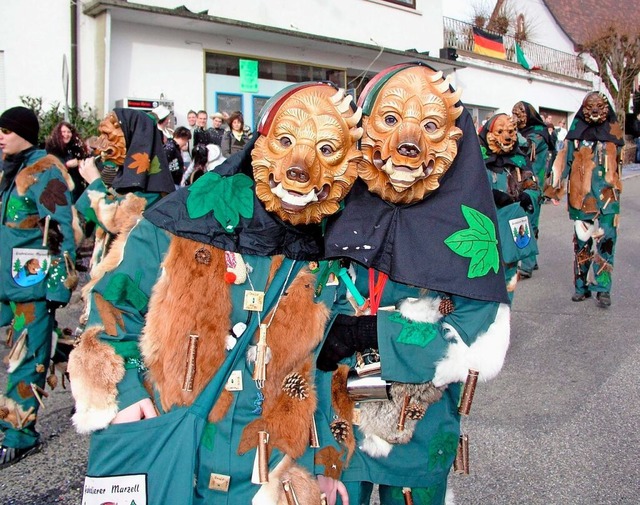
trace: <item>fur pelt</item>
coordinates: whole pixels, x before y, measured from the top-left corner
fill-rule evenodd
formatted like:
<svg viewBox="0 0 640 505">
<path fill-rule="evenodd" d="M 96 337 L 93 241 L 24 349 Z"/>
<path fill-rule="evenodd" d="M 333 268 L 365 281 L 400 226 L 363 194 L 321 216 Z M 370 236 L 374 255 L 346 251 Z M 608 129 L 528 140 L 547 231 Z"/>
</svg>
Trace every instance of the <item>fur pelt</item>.
<svg viewBox="0 0 640 505">
<path fill-rule="evenodd" d="M 140 341 L 140 348 L 149 372 L 149 377 L 159 392 L 162 408 L 168 410 L 173 406 L 190 405 L 225 359 L 225 338 L 230 328 L 231 300 L 229 287 L 224 280 L 225 268 L 224 251 L 182 237 L 173 237 L 162 265 L 162 273 L 151 294 L 146 322 Z M 182 387 L 187 363 L 187 354 L 190 334 L 198 334 L 195 374 L 192 391 L 183 391 Z M 230 403 L 231 393 L 224 390 L 210 419 L 213 423 L 222 418 Z M 209 265 L 195 261 L 195 252 L 201 248 L 207 249 L 212 255 Z"/>
<path fill-rule="evenodd" d="M 495 377 L 501 369 L 509 346 L 510 336 L 510 309 L 508 304 L 500 304 L 497 311 L 496 318 L 484 333 L 480 334 L 472 344 L 468 346 L 453 327 L 447 324 L 442 325 L 447 330 L 446 338 L 450 341 L 445 357 L 437 363 L 433 383 L 437 388 L 453 382 L 465 382 L 470 368 L 479 372 L 478 380 L 485 382 Z"/>
<path fill-rule="evenodd" d="M 152 381 L 159 393 L 163 409 L 191 404 L 220 366 L 225 358 L 225 340 L 230 327 L 231 302 L 230 285 L 225 282 L 226 265 L 223 250 L 184 238 L 173 237 L 163 264 L 163 273 L 154 287 L 149 304 L 149 310 L 140 345 Z M 257 445 L 257 431 L 266 430 L 270 435 L 270 446 L 277 448 L 295 458 L 302 454 L 308 446 L 313 413 L 316 407 L 316 396 L 313 387 L 313 351 L 321 340 L 328 315 L 326 306 L 314 302 L 315 277 L 305 268 L 298 274 L 284 294 L 268 332 L 268 344 L 272 351 L 272 358 L 267 367 L 262 417 L 245 427 L 238 451 L 242 454 Z M 182 384 L 187 364 L 187 352 L 190 333 L 198 335 L 194 382 L 191 392 L 182 391 Z M 298 372 L 307 383 L 309 395 L 304 399 L 292 398 L 282 389 L 283 379 L 292 372 Z M 214 423 L 225 415 L 232 400 L 232 393 L 224 390 L 208 418 Z M 212 255 L 208 265 L 195 261 L 195 251 L 206 248 Z M 273 264 L 279 265 L 282 258 L 274 258 Z M 269 313 L 264 316 L 265 321 L 271 320 Z"/>
<path fill-rule="evenodd" d="M 316 479 L 305 469 L 295 464 L 292 458 L 286 455 L 269 474 L 269 479 L 268 483 L 262 485 L 260 489 L 252 499 L 252 505 L 287 505 L 291 502 L 288 502 L 284 492 L 282 482 L 289 480 L 297 498 L 297 502 L 301 505 L 316 505 L 321 503 L 321 493 Z"/>
<path fill-rule="evenodd" d="M 569 204 L 572 208 L 590 212 L 591 210 L 585 199 L 589 192 L 591 187 L 592 173 L 595 168 L 595 164 L 593 160 L 593 153 L 590 147 L 582 146 L 579 150 L 574 152 L 574 157 L 569 178 Z"/>
<path fill-rule="evenodd" d="M 343 443 L 347 450 L 346 463 L 348 463 L 355 449 L 355 437 L 352 422 L 355 403 L 349 396 L 347 392 L 347 379 L 350 368 L 346 365 L 339 365 L 337 370 L 333 374 L 331 387 L 332 403 L 333 408 L 339 418 L 348 421 L 350 428 Z M 331 464 L 338 465 L 338 461 Z M 329 477 L 327 473 L 325 467 L 325 475 Z"/>
<path fill-rule="evenodd" d="M 29 188 L 35 183 L 37 182 L 39 174 L 49 169 L 53 165 L 60 170 L 62 175 L 69 190 L 72 191 L 75 187 L 66 167 L 53 155 L 47 155 L 37 161 L 32 165 L 26 167 L 19 172 L 15 179 L 16 188 L 17 192 L 20 196 L 24 196 Z"/>
<path fill-rule="evenodd" d="M 575 234 L 581 241 L 586 242 L 594 236 L 592 235 L 596 232 L 596 228 L 595 224 L 587 221 L 575 220 L 574 225 Z"/>
<path fill-rule="evenodd" d="M 36 420 L 36 414 L 31 411 L 27 417 L 27 411 L 23 410 L 19 404 L 10 398 L 0 394 L 0 419 L 9 424 L 16 429 L 20 429 L 25 425 Z"/>
<path fill-rule="evenodd" d="M 297 276 L 291 284 L 281 302 L 268 334 L 268 344 L 272 351 L 273 356 L 267 367 L 267 378 L 264 389 L 263 416 L 246 427 L 239 448 L 240 454 L 257 444 L 257 431 L 264 430 L 270 433 L 270 445 L 279 449 L 295 458 L 302 455 L 308 446 L 314 412 L 316 408 L 316 394 L 313 388 L 314 358 L 313 352 L 322 339 L 329 313 L 325 305 L 314 303 L 315 277 L 305 267 Z M 305 400 L 293 399 L 282 390 L 283 379 L 292 372 L 298 372 L 306 381 L 310 389 L 310 394 Z"/>
<path fill-rule="evenodd" d="M 85 285 L 82 290 L 82 296 L 85 301 L 89 299 L 89 295 L 94 286 L 103 278 L 106 273 L 116 268 L 122 262 L 125 245 L 131 231 L 140 220 L 146 205 L 146 199 L 130 193 L 119 202 L 111 202 L 111 205 L 113 213 L 111 221 L 113 228 L 117 234 L 111 243 L 108 251 L 104 256 L 101 261 L 93 263 L 90 280 Z M 98 229 L 96 232 L 96 239 L 94 249 L 94 254 L 105 242 L 98 239 L 98 231 L 104 234 L 103 230 Z M 88 305 L 85 305 L 85 312 L 82 317 L 85 321 L 87 317 Z"/>
<path fill-rule="evenodd" d="M 390 400 L 369 402 L 362 403 L 360 407 L 360 429 L 365 437 L 362 442 L 361 450 L 373 457 L 387 457 L 395 444 L 407 444 L 413 436 L 417 424 L 427 410 L 429 405 L 440 400 L 443 388 L 437 388 L 430 382 L 423 384 L 414 384 L 392 383 L 390 391 Z M 400 430 L 397 426 L 400 419 L 404 400 L 407 395 L 411 398 L 409 406 L 418 407 L 424 409 L 419 419 L 405 418 L 404 429 Z"/>
<path fill-rule="evenodd" d="M 72 418 L 73 423 L 79 433 L 87 433 L 107 427 L 118 412 L 117 395 L 116 385 L 121 381 L 125 373 L 123 360 L 115 351 L 113 347 L 99 340 L 98 335 L 103 329 L 98 326 L 94 326 L 87 329 L 81 336 L 76 346 L 70 354 L 68 368 L 72 393 L 76 403 L 76 411 Z"/>
</svg>

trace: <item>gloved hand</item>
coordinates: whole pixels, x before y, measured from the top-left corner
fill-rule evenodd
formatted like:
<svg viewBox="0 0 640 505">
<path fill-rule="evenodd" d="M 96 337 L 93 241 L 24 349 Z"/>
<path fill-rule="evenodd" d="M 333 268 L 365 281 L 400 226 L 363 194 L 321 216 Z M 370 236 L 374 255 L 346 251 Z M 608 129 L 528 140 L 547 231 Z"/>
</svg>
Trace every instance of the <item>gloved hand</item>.
<svg viewBox="0 0 640 505">
<path fill-rule="evenodd" d="M 530 196 L 526 192 L 522 192 L 519 197 L 518 200 L 520 205 L 526 213 L 532 214 L 534 211 L 534 207 L 533 202 Z"/>
<path fill-rule="evenodd" d="M 501 208 L 513 203 L 513 201 L 510 196 L 506 193 L 496 189 L 492 190 L 493 194 L 494 202 L 497 208 Z"/>
<path fill-rule="evenodd" d="M 339 361 L 354 354 L 355 352 L 370 348 L 377 348 L 377 316 L 351 316 L 339 314 L 333 323 L 328 333 L 322 348 L 317 359 L 317 368 L 324 371 L 333 371 L 337 369 L 337 365 Z"/>
</svg>

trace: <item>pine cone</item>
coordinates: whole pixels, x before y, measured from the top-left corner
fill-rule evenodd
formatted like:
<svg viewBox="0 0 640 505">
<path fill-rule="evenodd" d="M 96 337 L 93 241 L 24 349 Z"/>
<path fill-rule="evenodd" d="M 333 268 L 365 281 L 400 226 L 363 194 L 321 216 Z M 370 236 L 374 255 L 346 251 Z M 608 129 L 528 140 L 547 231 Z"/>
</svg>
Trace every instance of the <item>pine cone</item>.
<svg viewBox="0 0 640 505">
<path fill-rule="evenodd" d="M 439 312 L 445 316 L 448 315 L 454 311 L 454 306 L 453 302 L 450 297 L 446 297 L 441 299 L 441 301 L 439 305 Z"/>
<path fill-rule="evenodd" d="M 0 407 L 0 419 L 6 419 L 10 412 L 8 408 L 6 407 Z"/>
<path fill-rule="evenodd" d="M 304 400 L 308 398 L 309 394 L 309 389 L 306 381 L 299 373 L 293 372 L 285 377 L 282 384 L 282 388 L 287 395 L 298 400 Z"/>
<path fill-rule="evenodd" d="M 211 252 L 207 249 L 203 247 L 202 247 L 198 249 L 197 249 L 194 255 L 195 257 L 196 262 L 201 264 L 208 265 L 211 263 Z"/>
<path fill-rule="evenodd" d="M 330 426 L 331 431 L 335 439 L 339 443 L 343 443 L 348 436 L 350 432 L 350 428 L 349 423 L 342 419 L 337 419 L 331 423 Z"/>
<path fill-rule="evenodd" d="M 406 413 L 408 419 L 415 420 L 419 420 L 423 418 L 426 412 L 426 407 L 418 403 L 411 403 L 407 408 Z"/>
<path fill-rule="evenodd" d="M 58 383 L 58 379 L 56 375 L 54 374 L 50 375 L 49 375 L 46 380 L 49 387 L 53 390 L 55 389 Z"/>
</svg>

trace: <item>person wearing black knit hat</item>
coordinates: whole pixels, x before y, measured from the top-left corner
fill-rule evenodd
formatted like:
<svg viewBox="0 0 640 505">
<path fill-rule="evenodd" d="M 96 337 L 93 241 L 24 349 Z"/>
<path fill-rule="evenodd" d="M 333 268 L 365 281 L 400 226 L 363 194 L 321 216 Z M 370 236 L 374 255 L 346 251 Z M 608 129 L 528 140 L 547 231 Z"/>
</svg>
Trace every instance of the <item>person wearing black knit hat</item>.
<svg viewBox="0 0 640 505">
<path fill-rule="evenodd" d="M 73 183 L 65 168 L 55 157 L 36 147 L 39 130 L 38 120 L 33 111 L 24 107 L 12 107 L 0 115 L 0 148 L 3 152 L 2 171 L 0 181 L 0 200 L 2 204 L 2 218 L 0 225 L 0 326 L 10 325 L 8 333 L 12 348 L 9 354 L 9 375 L 4 395 L 0 393 L 0 409 L 4 414 L 0 420 L 0 430 L 5 434 L 0 448 L 0 469 L 7 467 L 40 450 L 42 444 L 35 426 L 51 354 L 51 337 L 55 322 L 55 309 L 68 303 L 77 278 L 73 269 L 76 247 L 72 222 L 71 192 Z"/>
</svg>

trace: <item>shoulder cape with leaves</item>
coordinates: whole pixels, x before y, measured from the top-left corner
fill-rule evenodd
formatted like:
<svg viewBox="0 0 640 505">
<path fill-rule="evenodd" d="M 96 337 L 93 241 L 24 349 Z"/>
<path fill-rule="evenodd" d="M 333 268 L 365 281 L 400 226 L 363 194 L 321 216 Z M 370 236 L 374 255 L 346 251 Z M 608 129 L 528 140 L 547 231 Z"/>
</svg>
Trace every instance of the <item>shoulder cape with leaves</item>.
<svg viewBox="0 0 640 505">
<path fill-rule="evenodd" d="M 469 113 L 465 110 L 456 123 L 463 131 L 463 136 L 458 142 L 458 152 L 453 164 L 441 180 L 439 188 L 420 202 L 408 205 L 394 205 L 369 192 L 365 183 L 358 179 L 345 201 L 344 211 L 329 220 L 325 236 L 325 252 L 328 257 L 347 257 L 363 265 L 387 273 L 392 281 L 419 287 L 437 290 L 475 299 L 508 303 L 504 277 L 500 264 L 495 208 L 476 134 Z"/>
<path fill-rule="evenodd" d="M 145 218 L 157 226 L 179 236 L 215 246 L 224 250 L 260 256 L 283 255 L 289 258 L 303 260 L 318 260 L 322 251 L 322 237 L 320 225 L 292 226 L 266 210 L 255 194 L 251 157 L 251 152 L 258 135 L 256 135 L 241 152 L 236 153 L 213 171 L 205 174 L 189 187 L 182 188 L 161 200 L 158 204 L 145 212 Z"/>
</svg>

